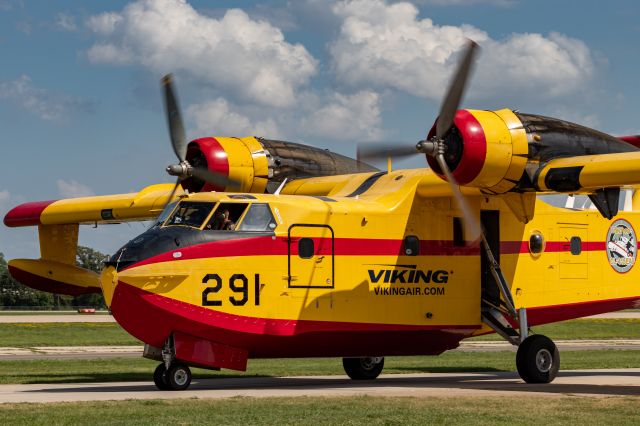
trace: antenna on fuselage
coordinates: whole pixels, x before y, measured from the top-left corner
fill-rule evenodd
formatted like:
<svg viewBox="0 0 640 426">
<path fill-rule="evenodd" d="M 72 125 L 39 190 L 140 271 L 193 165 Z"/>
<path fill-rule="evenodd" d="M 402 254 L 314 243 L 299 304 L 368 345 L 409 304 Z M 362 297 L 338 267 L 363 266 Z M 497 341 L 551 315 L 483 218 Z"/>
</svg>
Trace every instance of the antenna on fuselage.
<svg viewBox="0 0 640 426">
<path fill-rule="evenodd" d="M 274 193 L 274 195 L 279 195 L 281 191 L 284 187 L 288 179 L 286 178 L 285 178 Z"/>
</svg>

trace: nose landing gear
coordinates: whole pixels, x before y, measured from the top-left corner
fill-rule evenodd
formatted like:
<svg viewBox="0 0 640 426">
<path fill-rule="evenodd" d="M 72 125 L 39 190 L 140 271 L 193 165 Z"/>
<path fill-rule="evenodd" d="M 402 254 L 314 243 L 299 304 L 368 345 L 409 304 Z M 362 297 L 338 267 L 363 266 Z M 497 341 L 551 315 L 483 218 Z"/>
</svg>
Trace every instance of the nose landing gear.
<svg viewBox="0 0 640 426">
<path fill-rule="evenodd" d="M 166 367 L 164 363 L 159 364 L 155 370 L 153 375 L 154 383 L 159 390 L 184 390 L 188 388 L 191 382 L 191 373 L 190 369 L 186 364 L 179 362 L 173 362 L 168 369 Z"/>
</svg>

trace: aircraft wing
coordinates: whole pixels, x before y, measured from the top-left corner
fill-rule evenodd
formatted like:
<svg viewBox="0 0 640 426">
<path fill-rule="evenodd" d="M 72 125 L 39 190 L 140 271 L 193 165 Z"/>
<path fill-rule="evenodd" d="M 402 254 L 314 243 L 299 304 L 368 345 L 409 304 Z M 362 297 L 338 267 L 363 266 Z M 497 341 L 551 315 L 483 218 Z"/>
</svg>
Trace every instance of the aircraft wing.
<svg viewBox="0 0 640 426">
<path fill-rule="evenodd" d="M 149 186 L 136 193 L 88 197 L 50 201 L 32 202 L 19 205 L 8 212 L 4 219 L 5 225 L 11 227 L 38 226 L 41 259 L 16 259 L 9 261 L 9 271 L 14 278 L 23 284 L 36 289 L 61 294 L 75 295 L 101 292 L 99 274 L 76 266 L 79 224 L 115 223 L 153 219 L 161 213 L 169 198 L 173 201 L 183 194 L 182 187 L 172 194 L 174 184 L 158 184 Z"/>
<path fill-rule="evenodd" d="M 554 159 L 550 161 L 540 169 L 535 180 L 539 189 L 545 191 L 588 193 L 603 188 L 631 186 L 640 184 L 640 151 L 632 152 L 578 156 Z"/>
<path fill-rule="evenodd" d="M 159 184 L 149 186 L 136 193 L 86 197 L 59 200 L 32 202 L 19 205 L 8 212 L 4 219 L 4 225 L 11 227 L 46 225 L 55 225 L 89 223 L 118 223 L 128 221 L 138 221 L 151 219 L 159 215 L 171 194 L 174 184 Z M 174 195 L 173 200 L 184 193 L 180 187 Z"/>
</svg>

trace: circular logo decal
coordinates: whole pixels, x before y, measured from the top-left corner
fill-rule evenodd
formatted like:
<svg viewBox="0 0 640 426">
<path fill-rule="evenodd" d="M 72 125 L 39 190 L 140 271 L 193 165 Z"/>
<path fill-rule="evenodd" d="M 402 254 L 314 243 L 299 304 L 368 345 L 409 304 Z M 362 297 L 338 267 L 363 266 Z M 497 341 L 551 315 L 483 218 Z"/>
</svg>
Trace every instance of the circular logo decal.
<svg viewBox="0 0 640 426">
<path fill-rule="evenodd" d="M 637 253 L 637 242 L 635 233 L 630 223 L 622 219 L 618 219 L 610 226 L 607 237 L 607 245 L 606 249 L 610 265 L 618 272 L 623 273 L 628 272 L 634 265 Z"/>
</svg>

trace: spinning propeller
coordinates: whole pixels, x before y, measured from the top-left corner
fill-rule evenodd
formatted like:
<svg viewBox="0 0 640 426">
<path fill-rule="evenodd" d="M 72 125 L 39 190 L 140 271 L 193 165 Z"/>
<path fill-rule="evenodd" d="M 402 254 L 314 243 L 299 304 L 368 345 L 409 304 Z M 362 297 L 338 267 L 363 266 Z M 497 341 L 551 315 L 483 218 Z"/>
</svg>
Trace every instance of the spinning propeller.
<svg viewBox="0 0 640 426">
<path fill-rule="evenodd" d="M 480 225 L 469 204 L 460 191 L 459 187 L 447 163 L 445 156 L 451 147 L 446 138 L 454 131 L 454 119 L 466 87 L 469 76 L 472 70 L 475 57 L 479 46 L 474 42 L 469 40 L 465 53 L 452 80 L 441 105 L 436 124 L 435 135 L 430 139 L 426 139 L 419 142 L 414 146 L 403 145 L 368 147 L 359 147 L 358 152 L 361 161 L 380 159 L 392 157 L 403 157 L 418 154 L 425 154 L 434 158 L 445 176 L 451 187 L 453 195 L 464 216 L 471 241 L 482 237 Z"/>
<path fill-rule="evenodd" d="M 164 89 L 165 109 L 170 136 L 173 149 L 179 161 L 178 164 L 169 165 L 166 170 L 169 175 L 178 177 L 176 183 L 167 201 L 167 204 L 171 201 L 178 187 L 183 180 L 193 177 L 220 187 L 240 187 L 238 182 L 220 174 L 211 171 L 205 168 L 195 167 L 190 164 L 186 159 L 187 147 L 187 141 L 180 110 L 174 88 L 172 75 L 168 74 L 162 78 L 161 83 Z"/>
</svg>

